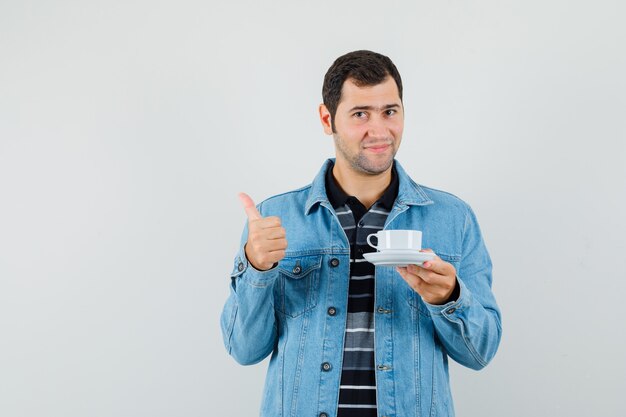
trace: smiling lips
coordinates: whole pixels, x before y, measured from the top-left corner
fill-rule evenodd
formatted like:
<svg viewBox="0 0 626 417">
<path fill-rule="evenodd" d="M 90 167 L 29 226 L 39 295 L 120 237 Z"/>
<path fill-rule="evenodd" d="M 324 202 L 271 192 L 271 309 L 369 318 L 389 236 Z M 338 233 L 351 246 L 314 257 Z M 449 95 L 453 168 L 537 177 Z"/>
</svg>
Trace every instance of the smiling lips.
<svg viewBox="0 0 626 417">
<path fill-rule="evenodd" d="M 374 153 L 381 153 L 387 150 L 388 149 L 390 145 L 388 144 L 381 144 L 383 145 L 378 145 L 364 148 Z"/>
</svg>

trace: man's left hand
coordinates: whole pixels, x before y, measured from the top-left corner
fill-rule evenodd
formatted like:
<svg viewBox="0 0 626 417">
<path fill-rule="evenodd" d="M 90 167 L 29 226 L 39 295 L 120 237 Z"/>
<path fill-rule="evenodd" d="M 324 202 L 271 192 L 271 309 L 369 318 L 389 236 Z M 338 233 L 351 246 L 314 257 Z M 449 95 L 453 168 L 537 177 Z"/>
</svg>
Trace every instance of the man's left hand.
<svg viewBox="0 0 626 417">
<path fill-rule="evenodd" d="M 453 265 L 436 256 L 433 260 L 424 262 L 422 266 L 414 265 L 409 265 L 406 267 L 396 267 L 396 270 L 408 284 L 411 288 L 419 294 L 425 302 L 435 305 L 445 304 L 449 299 L 454 290 L 456 285 L 456 270 Z M 434 252 L 430 249 L 425 249 L 421 252 Z"/>
</svg>

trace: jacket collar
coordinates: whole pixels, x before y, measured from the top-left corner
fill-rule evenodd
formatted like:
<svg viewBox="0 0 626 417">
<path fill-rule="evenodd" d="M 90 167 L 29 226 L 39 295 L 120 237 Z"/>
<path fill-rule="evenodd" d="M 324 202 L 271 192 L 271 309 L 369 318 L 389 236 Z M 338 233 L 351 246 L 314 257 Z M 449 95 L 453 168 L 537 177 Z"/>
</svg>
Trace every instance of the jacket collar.
<svg viewBox="0 0 626 417">
<path fill-rule="evenodd" d="M 394 159 L 399 181 L 398 195 L 394 205 L 406 206 L 411 205 L 428 205 L 434 203 L 428 196 L 424 188 L 414 182 L 409 176 L 397 160 Z M 319 203 L 329 208 L 332 208 L 326 193 L 325 182 L 326 171 L 334 165 L 335 158 L 329 158 L 324 164 L 319 172 L 314 179 L 309 190 L 309 194 L 305 206 L 305 215 L 308 215 L 315 204 Z"/>
</svg>

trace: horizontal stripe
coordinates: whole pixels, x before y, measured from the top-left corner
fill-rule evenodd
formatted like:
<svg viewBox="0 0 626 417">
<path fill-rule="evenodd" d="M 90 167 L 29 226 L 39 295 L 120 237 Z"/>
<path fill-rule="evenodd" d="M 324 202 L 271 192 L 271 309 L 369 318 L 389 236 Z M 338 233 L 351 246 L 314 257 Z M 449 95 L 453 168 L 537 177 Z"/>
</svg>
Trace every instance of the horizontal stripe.
<svg viewBox="0 0 626 417">
<path fill-rule="evenodd" d="M 362 275 L 358 276 L 356 275 L 349 278 L 352 280 L 363 280 L 374 279 L 375 276 L 373 275 Z"/>
<path fill-rule="evenodd" d="M 356 333 L 350 333 L 346 334 L 346 338 L 345 349 L 362 348 L 374 348 L 373 341 L 375 332 L 358 332 Z M 348 350 L 348 352 L 343 356 L 345 357 L 349 356 L 350 352 L 353 355 L 364 355 L 366 352 L 353 351 Z M 366 353 L 372 355 L 373 350 Z"/>
<path fill-rule="evenodd" d="M 367 275 L 373 275 L 375 272 L 375 267 L 372 263 L 366 262 L 354 262 L 350 261 L 350 275 L 360 276 Z"/>
<path fill-rule="evenodd" d="M 360 409 L 342 408 L 337 410 L 337 417 L 378 417 L 377 409 Z"/>
<path fill-rule="evenodd" d="M 346 408 L 337 408 L 337 417 L 378 417 L 378 410 L 375 408 L 366 408 L 368 409 L 360 408 L 355 408 L 350 407 Z"/>
<path fill-rule="evenodd" d="M 368 225 L 373 225 L 380 226 L 381 230 L 383 228 L 386 218 L 386 216 L 378 214 L 375 214 L 371 215 L 367 215 L 360 219 L 360 222 L 359 222 L 361 226 Z"/>
<path fill-rule="evenodd" d="M 340 221 L 342 228 L 346 233 L 347 234 L 351 234 L 351 238 L 350 241 L 353 241 L 352 235 L 354 234 L 356 227 L 354 220 L 352 216 L 342 216 L 337 218 L 340 220 Z"/>
<path fill-rule="evenodd" d="M 346 328 L 346 332 L 374 332 L 374 329 L 362 328 L 358 328 L 350 329 Z"/>
<path fill-rule="evenodd" d="M 346 334 L 345 340 L 345 348 L 374 347 L 374 332 L 353 332 Z"/>
<path fill-rule="evenodd" d="M 355 385 L 372 386 L 376 386 L 376 380 L 375 375 L 373 371 L 374 368 L 373 361 L 371 367 L 361 370 L 345 370 L 342 372 L 341 379 L 340 383 L 344 385 Z M 365 367 L 365 365 L 360 365 L 360 367 Z M 357 365 L 348 365 L 354 367 Z"/>
<path fill-rule="evenodd" d="M 373 297 L 373 294 L 369 293 L 365 293 L 367 294 L 355 294 L 349 295 L 349 298 L 360 298 Z"/>
<path fill-rule="evenodd" d="M 373 390 L 376 390 L 376 383 L 374 382 L 369 383 L 365 381 L 359 381 L 356 383 L 347 383 L 343 381 L 341 383 L 340 395 L 338 403 L 347 404 L 354 404 L 358 403 L 365 404 L 375 404 L 376 402 Z M 348 386 L 352 388 L 344 388 L 344 386 Z M 359 372 L 365 372 L 364 370 Z"/>
<path fill-rule="evenodd" d="M 374 345 L 370 344 L 373 340 L 373 336 L 368 338 L 367 335 L 372 335 L 376 332 L 360 332 L 356 333 L 350 333 L 346 335 L 346 340 L 350 336 L 359 335 L 367 337 L 358 339 L 343 348 L 345 353 L 344 357 L 361 355 L 362 356 L 367 355 L 371 356 L 372 352 L 374 352 Z M 355 349 L 357 349 L 369 349 L 361 351 Z M 359 341 L 364 343 L 363 345 L 358 343 Z"/>
<path fill-rule="evenodd" d="M 347 368 L 363 368 L 374 369 L 375 365 L 375 352 L 344 352 L 343 364 L 341 365 Z M 373 385 L 371 382 L 364 385 Z M 363 382 L 359 381 L 355 383 L 361 384 Z"/>
<path fill-rule="evenodd" d="M 389 211 L 387 211 L 380 209 L 373 209 L 373 208 L 369 210 L 369 213 L 376 213 L 386 215 L 390 214 L 389 213 Z"/>
<path fill-rule="evenodd" d="M 355 298 L 349 299 L 348 306 L 348 313 L 373 313 L 374 309 L 375 299 L 374 297 L 369 297 L 367 298 Z"/>
<path fill-rule="evenodd" d="M 374 316 L 373 312 L 363 312 L 361 313 L 349 313 L 347 316 L 346 327 L 351 328 L 368 328 L 373 327 Z"/>
<path fill-rule="evenodd" d="M 349 286 L 349 294 L 356 294 L 375 293 L 375 284 L 374 280 L 370 279 L 368 280 L 356 280 L 350 281 Z"/>
</svg>

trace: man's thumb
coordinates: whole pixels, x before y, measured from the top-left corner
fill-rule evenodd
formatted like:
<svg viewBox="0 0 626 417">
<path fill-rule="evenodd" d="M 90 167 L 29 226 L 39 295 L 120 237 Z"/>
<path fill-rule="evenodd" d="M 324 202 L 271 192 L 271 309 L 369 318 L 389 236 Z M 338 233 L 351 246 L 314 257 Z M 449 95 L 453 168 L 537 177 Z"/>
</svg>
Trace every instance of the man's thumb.
<svg viewBox="0 0 626 417">
<path fill-rule="evenodd" d="M 251 197 L 245 193 L 242 192 L 238 194 L 239 199 L 240 199 L 247 216 L 249 220 L 255 220 L 263 218 L 260 213 L 257 209 Z"/>
</svg>

